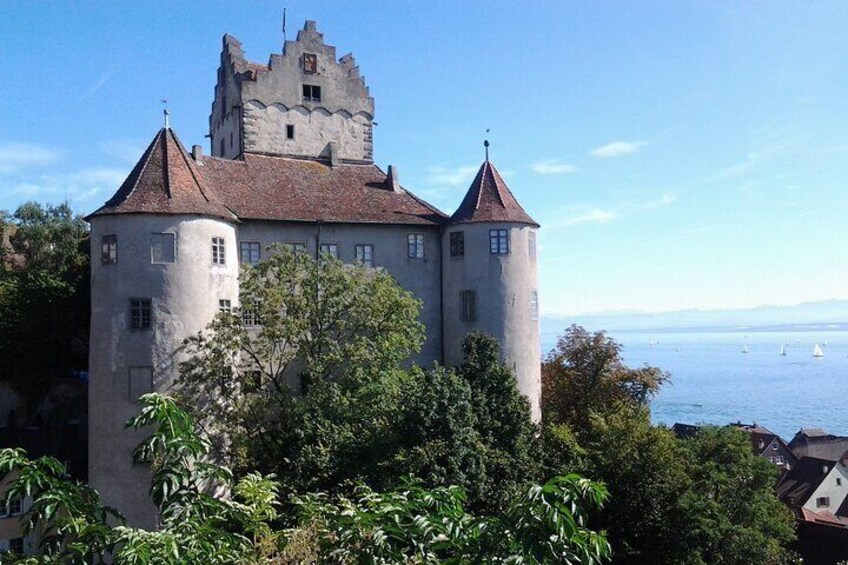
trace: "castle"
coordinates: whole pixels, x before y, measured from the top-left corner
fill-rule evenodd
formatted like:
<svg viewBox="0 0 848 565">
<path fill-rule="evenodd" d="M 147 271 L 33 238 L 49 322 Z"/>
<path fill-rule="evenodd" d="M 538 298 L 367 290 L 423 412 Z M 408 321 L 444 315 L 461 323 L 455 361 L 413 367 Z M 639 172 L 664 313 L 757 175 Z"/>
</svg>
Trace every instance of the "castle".
<svg viewBox="0 0 848 565">
<path fill-rule="evenodd" d="M 107 503 L 120 509 L 134 525 L 153 527 L 157 516 L 147 496 L 149 477 L 144 467 L 131 464 L 130 453 L 141 437 L 123 426 L 137 411 L 136 399 L 146 392 L 167 390 L 175 379 L 183 339 L 205 328 L 218 311 L 238 305 L 240 266 L 260 261 L 269 244 L 279 243 L 310 254 L 329 253 L 348 263 L 356 261 L 385 270 L 423 302 L 420 318 L 426 327 L 426 341 L 415 361 L 426 366 L 436 361 L 452 367 L 462 362 L 462 338 L 475 328 L 494 335 L 501 343 L 505 363 L 515 371 L 519 388 L 530 401 L 534 418 L 539 419 L 540 372 L 536 240 L 537 223 L 523 210 L 487 156 L 458 209 L 449 217 L 401 186 L 394 166 L 385 172 L 373 163 L 374 102 L 351 54 L 337 59 L 334 47 L 325 44 L 314 22 L 308 21 L 294 41 L 286 41 L 281 54 L 272 54 L 267 65 L 246 61 L 239 40 L 225 35 L 210 118 L 211 158 L 195 145 L 189 154 L 166 122 L 114 196 L 89 216 L 93 253 L 90 364 L 90 481 Z"/>
</svg>

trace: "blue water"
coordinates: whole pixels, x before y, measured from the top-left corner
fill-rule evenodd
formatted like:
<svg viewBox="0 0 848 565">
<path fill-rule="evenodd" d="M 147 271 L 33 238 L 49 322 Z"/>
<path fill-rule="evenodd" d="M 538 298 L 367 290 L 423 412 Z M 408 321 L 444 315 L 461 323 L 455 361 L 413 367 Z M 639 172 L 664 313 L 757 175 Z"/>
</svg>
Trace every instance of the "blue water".
<svg viewBox="0 0 848 565">
<path fill-rule="evenodd" d="M 623 345 L 623 356 L 628 366 L 653 365 L 671 373 L 672 381 L 666 384 L 650 406 L 654 422 L 671 425 L 675 422 L 725 424 L 738 421 L 758 423 L 788 440 L 802 427 L 820 427 L 833 434 L 848 435 L 848 331 L 827 332 L 763 332 L 613 333 L 609 335 Z M 815 343 L 822 344 L 824 358 L 813 358 L 812 353 Z M 783 343 L 789 344 L 785 358 L 778 354 Z M 750 353 L 742 353 L 742 347 L 747 344 Z M 554 343 L 547 343 L 544 351 L 550 350 Z"/>
</svg>

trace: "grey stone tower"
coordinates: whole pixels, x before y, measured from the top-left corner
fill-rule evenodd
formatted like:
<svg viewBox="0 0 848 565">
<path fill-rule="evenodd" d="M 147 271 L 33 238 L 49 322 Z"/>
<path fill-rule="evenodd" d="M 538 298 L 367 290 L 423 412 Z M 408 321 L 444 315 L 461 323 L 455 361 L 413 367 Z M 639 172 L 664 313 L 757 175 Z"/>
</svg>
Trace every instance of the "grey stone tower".
<svg viewBox="0 0 848 565">
<path fill-rule="evenodd" d="M 142 437 L 124 429 L 124 423 L 138 412 L 137 398 L 143 393 L 167 391 L 172 385 L 183 339 L 203 329 L 226 302 L 234 305 L 238 295 L 238 274 L 234 215 L 219 202 L 170 128 L 162 128 L 117 193 L 90 217 L 92 250 L 101 249 L 92 256 L 89 407 L 90 484 L 100 492 L 105 503 L 117 507 L 133 525 L 154 528 L 158 515 L 148 496 L 150 476 L 145 467 L 132 465 L 130 454 Z"/>
<path fill-rule="evenodd" d="M 282 54 L 272 54 L 267 65 L 260 65 L 246 61 L 240 42 L 232 36 L 225 35 L 210 121 L 212 156 L 238 159 L 244 152 L 303 158 L 320 158 L 336 162 L 371 163 L 374 102 L 352 55 L 348 54 L 336 61 L 336 47 L 325 45 L 314 21 L 307 21 L 295 41 L 286 41 Z"/>
<path fill-rule="evenodd" d="M 443 301 L 444 355 L 446 365 L 458 365 L 462 360 L 462 340 L 468 332 L 478 328 L 496 337 L 501 344 L 504 362 L 515 371 L 519 389 L 530 401 L 534 419 L 540 420 L 541 360 L 538 313 L 536 231 L 539 226 L 521 207 L 492 163 L 486 159 L 461 204 L 449 221 L 443 236 Z"/>
</svg>

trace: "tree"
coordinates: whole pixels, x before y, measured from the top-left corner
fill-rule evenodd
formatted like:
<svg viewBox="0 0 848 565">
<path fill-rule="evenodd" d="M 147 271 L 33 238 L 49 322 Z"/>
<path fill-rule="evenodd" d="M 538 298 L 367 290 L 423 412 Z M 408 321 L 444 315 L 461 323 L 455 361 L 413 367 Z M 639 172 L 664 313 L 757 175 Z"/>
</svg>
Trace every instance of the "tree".
<svg viewBox="0 0 848 565">
<path fill-rule="evenodd" d="M 603 332 L 590 333 L 580 326 L 572 325 L 558 338 L 556 346 L 547 356 L 542 365 L 542 409 L 543 419 L 546 424 L 567 424 L 577 433 L 587 425 L 589 413 L 616 409 L 621 404 L 646 406 L 659 389 L 669 378 L 669 374 L 655 367 L 645 366 L 635 369 L 625 366 L 621 358 L 621 345 Z"/>
<path fill-rule="evenodd" d="M 359 485 L 353 498 L 332 498 L 324 493 L 305 494 L 293 499 L 298 518 L 294 527 L 284 532 L 273 528 L 279 504 L 274 478 L 251 473 L 235 484 L 228 469 L 206 462 L 209 447 L 185 412 L 170 398 L 155 393 L 141 396 L 142 412 L 128 424 L 134 428 L 152 428 L 154 432 L 135 449 L 134 460 L 152 466 L 151 496 L 161 512 L 161 526 L 154 532 L 127 527 L 116 512 L 102 506 L 95 490 L 65 477 L 61 464 L 51 457 L 30 462 L 20 450 L 0 450 L 0 472 L 15 475 L 6 497 L 33 496 L 33 504 L 25 516 L 27 528 L 45 533 L 39 556 L 28 559 L 3 554 L 3 562 L 35 564 L 102 563 L 107 552 L 120 565 L 162 564 L 317 563 L 473 562 L 494 561 L 521 563 L 578 562 L 590 565 L 604 562 L 611 553 L 604 535 L 587 528 L 588 512 L 601 507 L 608 496 L 604 487 L 575 475 L 554 478 L 545 484 L 531 486 L 502 515 L 476 516 L 464 510 L 465 492 L 457 486 L 428 490 L 407 479 L 400 488 L 383 494 Z M 234 497 L 215 497 L 211 492 L 216 486 L 233 492 Z"/>
<path fill-rule="evenodd" d="M 41 398 L 51 380 L 87 369 L 90 305 L 89 282 L 89 243 L 87 226 L 80 216 L 75 216 L 67 204 L 52 206 L 29 202 L 19 207 L 13 215 L 0 218 L 0 282 L 0 372 L 31 404 Z"/>
</svg>

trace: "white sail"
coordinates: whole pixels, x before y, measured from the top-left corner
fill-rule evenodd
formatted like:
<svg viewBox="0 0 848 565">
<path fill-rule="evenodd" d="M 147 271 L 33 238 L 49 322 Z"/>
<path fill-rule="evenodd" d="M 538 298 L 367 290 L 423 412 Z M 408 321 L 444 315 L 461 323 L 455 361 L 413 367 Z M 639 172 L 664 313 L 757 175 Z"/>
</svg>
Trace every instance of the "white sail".
<svg viewBox="0 0 848 565">
<path fill-rule="evenodd" d="M 780 356 L 785 356 L 787 355 L 785 346 L 781 346 L 780 352 Z"/>
<path fill-rule="evenodd" d="M 822 349 L 818 346 L 820 345 L 816 344 L 813 351 L 813 356 L 816 357 L 823 357 L 824 355 Z"/>
<path fill-rule="evenodd" d="M 748 344 L 744 344 L 742 349 L 742 353 L 749 353 L 749 349 L 747 345 Z"/>
</svg>

